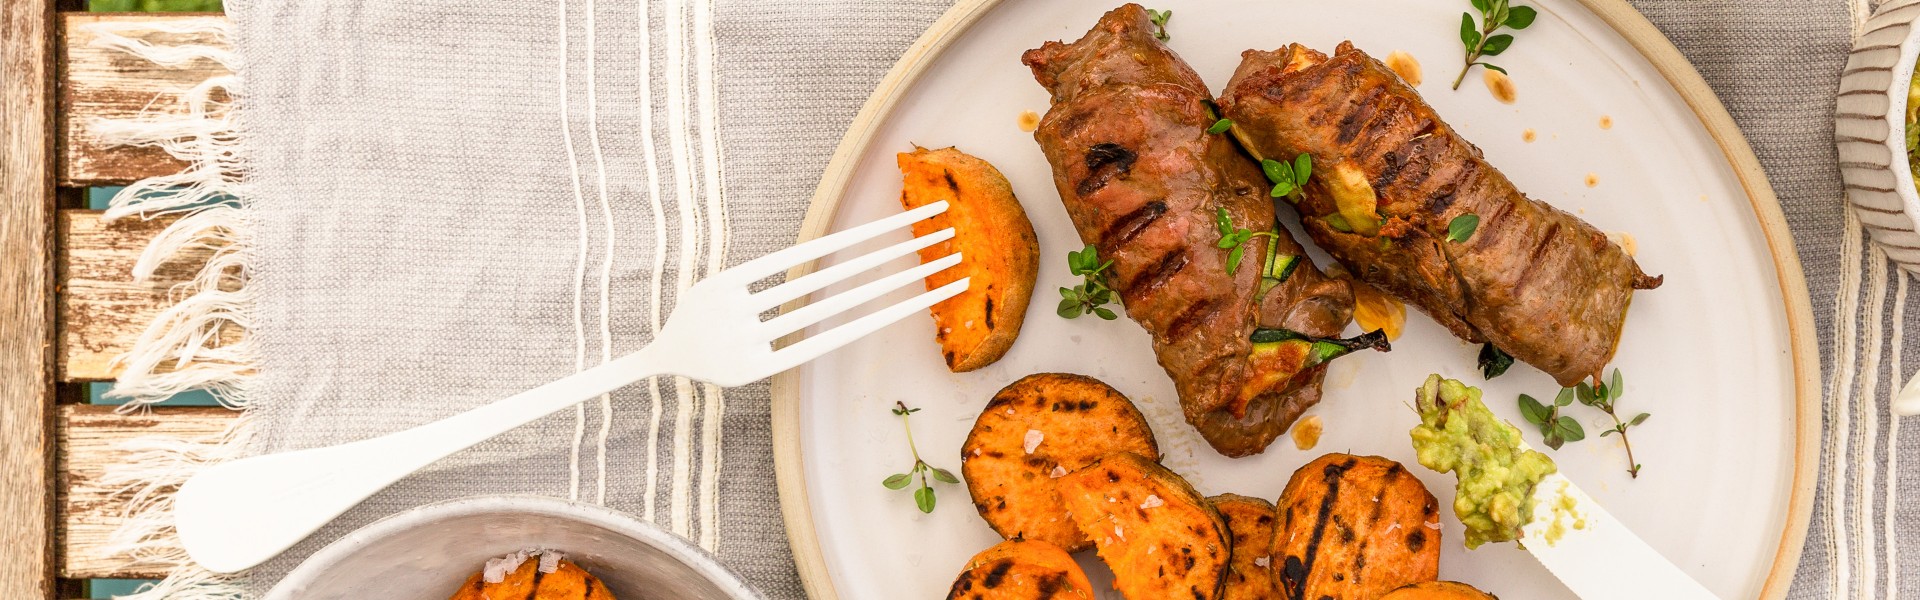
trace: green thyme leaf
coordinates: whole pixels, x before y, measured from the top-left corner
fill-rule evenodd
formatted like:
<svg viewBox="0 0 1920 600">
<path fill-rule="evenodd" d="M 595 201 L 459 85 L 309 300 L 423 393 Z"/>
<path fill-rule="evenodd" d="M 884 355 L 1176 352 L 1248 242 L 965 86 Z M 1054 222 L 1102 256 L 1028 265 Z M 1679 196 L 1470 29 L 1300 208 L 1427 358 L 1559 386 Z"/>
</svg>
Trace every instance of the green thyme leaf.
<svg viewBox="0 0 1920 600">
<path fill-rule="evenodd" d="M 1522 415 L 1528 422 L 1537 426 L 1546 423 L 1550 417 L 1551 411 L 1534 398 L 1526 394 L 1520 394 L 1518 401 Z"/>
<path fill-rule="evenodd" d="M 915 490 L 914 495 L 915 502 L 918 508 L 924 513 L 932 513 L 936 505 L 934 490 L 930 487 L 922 487 Z"/>
<path fill-rule="evenodd" d="M 1555 406 L 1569 406 L 1575 401 L 1573 390 L 1564 387 L 1556 396 L 1555 401 Z"/>
<path fill-rule="evenodd" d="M 1302 153 L 1296 157 L 1293 166 L 1293 180 L 1296 186 L 1303 186 L 1309 181 L 1312 170 L 1312 160 L 1310 155 L 1306 153 Z"/>
<path fill-rule="evenodd" d="M 1490 9 L 1489 0 L 1470 0 L 1473 7 L 1484 15 Z"/>
<path fill-rule="evenodd" d="M 1555 423 L 1556 428 L 1562 438 L 1568 441 L 1579 441 L 1585 439 L 1585 432 L 1579 423 L 1571 417 L 1567 416 L 1560 416 Z"/>
<path fill-rule="evenodd" d="M 1244 249 L 1242 245 L 1235 244 L 1230 250 L 1227 261 L 1226 270 L 1229 275 L 1235 274 L 1240 263 L 1244 257 Z"/>
<path fill-rule="evenodd" d="M 1270 197 L 1286 197 L 1292 194 L 1295 189 L 1295 185 L 1290 182 L 1282 182 L 1274 185 L 1270 193 Z"/>
<path fill-rule="evenodd" d="M 1447 240 L 1458 243 L 1467 241 L 1476 232 L 1480 219 L 1476 214 L 1468 213 L 1457 216 L 1449 222 Z"/>
<path fill-rule="evenodd" d="M 1516 30 L 1520 30 L 1525 29 L 1531 25 L 1537 16 L 1537 12 L 1534 8 L 1526 6 L 1516 6 L 1510 8 L 1509 14 L 1503 24 L 1508 28 Z"/>
<path fill-rule="evenodd" d="M 1480 43 L 1481 35 L 1471 13 L 1463 13 L 1460 33 L 1462 41 L 1470 53 Z"/>
<path fill-rule="evenodd" d="M 901 473 L 890 476 L 883 481 L 883 485 L 888 489 L 897 490 L 904 488 L 910 481 L 910 476 L 906 473 Z"/>
<path fill-rule="evenodd" d="M 1505 74 L 1509 73 L 1505 69 L 1495 65 L 1488 63 L 1479 62 L 1474 64 L 1482 66 L 1490 70 L 1496 71 Z"/>
<path fill-rule="evenodd" d="M 1650 415 L 1647 413 L 1641 413 L 1628 422 L 1626 426 L 1637 426 L 1644 422 Z"/>
<path fill-rule="evenodd" d="M 1498 55 L 1506 50 L 1512 43 L 1514 38 L 1510 35 L 1506 34 L 1500 34 L 1491 36 L 1487 38 L 1481 52 L 1483 56 L 1493 56 Z"/>
<path fill-rule="evenodd" d="M 1113 311 L 1102 306 L 1098 306 L 1093 309 L 1096 315 L 1102 319 L 1111 321 L 1117 319 L 1117 314 Z"/>
<path fill-rule="evenodd" d="M 1149 18 L 1151 23 L 1157 27 L 1157 31 L 1154 34 L 1157 39 L 1163 42 L 1169 41 L 1170 37 L 1165 30 L 1172 13 L 1171 9 L 1162 11 L 1160 10 L 1148 9 Z"/>
<path fill-rule="evenodd" d="M 931 473 L 936 480 L 952 484 L 958 484 L 959 480 L 951 473 L 945 469 L 929 467 Z"/>
<path fill-rule="evenodd" d="M 1233 126 L 1233 122 L 1229 119 L 1221 118 L 1205 131 L 1209 134 L 1217 135 L 1226 132 Z"/>
<path fill-rule="evenodd" d="M 1275 183 L 1292 183 L 1294 180 L 1294 174 L 1290 164 L 1270 159 L 1264 159 L 1261 164 L 1264 173 L 1270 182 Z"/>
</svg>

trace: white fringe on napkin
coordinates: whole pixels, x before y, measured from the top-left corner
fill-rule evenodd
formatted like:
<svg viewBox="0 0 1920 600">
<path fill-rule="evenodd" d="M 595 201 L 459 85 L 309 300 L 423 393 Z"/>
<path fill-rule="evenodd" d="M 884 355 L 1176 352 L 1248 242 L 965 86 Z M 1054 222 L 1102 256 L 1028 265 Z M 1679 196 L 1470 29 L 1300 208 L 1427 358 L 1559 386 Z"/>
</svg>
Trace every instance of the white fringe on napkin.
<svg viewBox="0 0 1920 600">
<path fill-rule="evenodd" d="M 88 125 L 101 141 L 120 145 L 157 147 L 189 165 L 184 171 L 138 181 L 115 195 L 104 215 L 105 219 L 180 217 L 154 237 L 130 273 L 136 282 L 150 282 L 157 269 L 190 250 L 213 251 L 193 279 L 173 287 L 174 302 L 149 324 L 128 352 L 114 360 L 122 370 L 108 398 L 126 399 L 122 412 L 138 411 L 187 390 L 206 390 L 228 408 L 245 409 L 250 399 L 249 386 L 256 362 L 255 348 L 247 340 L 221 345 L 222 331 L 249 328 L 254 297 L 246 286 L 253 248 L 245 179 L 250 168 L 240 150 L 237 116 L 230 102 L 215 100 L 216 92 L 237 93 L 239 78 L 229 75 L 210 78 L 169 98 L 157 98 L 147 113 L 135 119 L 97 120 Z M 187 441 L 159 436 L 136 439 L 121 446 L 128 456 L 103 474 L 103 483 L 116 487 L 126 502 L 121 526 L 107 540 L 105 551 L 126 558 L 129 566 L 165 570 L 169 577 L 122 598 L 133 600 L 239 600 L 245 596 L 245 575 L 220 575 L 198 567 L 181 548 L 172 524 L 173 491 L 203 467 L 240 457 L 251 434 L 250 422 L 242 415 L 226 432 L 208 439 Z M 229 36 L 227 23 L 207 20 L 181 24 L 100 22 L 88 26 L 95 47 L 116 49 L 163 66 L 182 66 L 198 60 L 213 60 L 232 69 L 239 62 L 227 48 L 204 45 L 158 46 L 127 35 L 134 31 Z"/>
</svg>

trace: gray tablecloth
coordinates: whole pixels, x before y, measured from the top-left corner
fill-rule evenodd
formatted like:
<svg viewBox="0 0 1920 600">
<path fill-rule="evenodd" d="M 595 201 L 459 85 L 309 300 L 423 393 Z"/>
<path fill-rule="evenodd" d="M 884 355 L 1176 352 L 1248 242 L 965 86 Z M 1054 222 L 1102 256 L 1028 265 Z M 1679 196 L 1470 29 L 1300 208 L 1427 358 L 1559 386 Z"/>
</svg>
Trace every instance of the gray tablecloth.
<svg viewBox="0 0 1920 600">
<path fill-rule="evenodd" d="M 706 273 L 791 243 L 817 177 L 851 117 L 895 59 L 951 0 L 565 0 L 283 1 L 229 0 L 241 73 L 239 132 L 247 144 L 240 218 L 251 276 L 242 306 L 258 368 L 226 383 L 250 405 L 251 453 L 343 442 L 431 421 L 643 346 L 681 289 Z M 1799 599 L 1920 595 L 1920 508 L 1897 506 L 1888 491 L 1920 492 L 1920 470 L 1896 467 L 1919 458 L 1920 435 L 1903 435 L 1885 407 L 1903 355 L 1901 314 L 1909 280 L 1864 246 L 1860 228 L 1844 212 L 1831 132 L 1834 92 L 1851 36 L 1869 7 L 1840 0 L 1632 0 L 1699 67 L 1749 137 L 1784 205 L 1811 288 L 1829 385 L 1820 495 L 1793 596 Z M 484 444 L 394 487 L 237 584 L 258 595 L 319 546 L 375 519 L 435 500 L 480 493 L 531 492 L 599 502 L 654 520 L 701 543 L 775 598 L 803 595 L 785 541 L 773 484 L 766 384 L 724 390 L 677 380 L 630 388 Z"/>
</svg>

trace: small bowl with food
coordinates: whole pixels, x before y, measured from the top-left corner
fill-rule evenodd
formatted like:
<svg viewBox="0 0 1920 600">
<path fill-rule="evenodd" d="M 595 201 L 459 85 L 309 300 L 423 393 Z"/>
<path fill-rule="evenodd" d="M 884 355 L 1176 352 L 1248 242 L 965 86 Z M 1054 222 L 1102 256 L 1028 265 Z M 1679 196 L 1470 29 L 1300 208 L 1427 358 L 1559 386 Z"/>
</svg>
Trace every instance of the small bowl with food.
<svg viewBox="0 0 1920 600">
<path fill-rule="evenodd" d="M 1839 89 L 1836 130 L 1840 164 L 1849 203 L 1868 232 L 1892 260 L 1911 272 L 1920 273 L 1920 233 L 1916 233 L 1916 216 L 1920 216 L 1920 191 L 1916 190 L 1915 170 L 1920 170 L 1920 80 L 1914 71 L 1920 48 L 1920 0 L 1894 0 L 1881 6 L 1867 23 L 1848 58 Z"/>
<path fill-rule="evenodd" d="M 325 600 L 370 597 L 423 600 L 500 598 L 613 599 L 672 598 L 708 600 L 764 600 L 761 595 L 699 547 L 660 528 L 606 508 L 553 498 L 529 496 L 484 496 L 442 502 L 394 515 L 351 533 L 320 550 L 293 571 L 267 595 L 268 600 Z"/>
</svg>

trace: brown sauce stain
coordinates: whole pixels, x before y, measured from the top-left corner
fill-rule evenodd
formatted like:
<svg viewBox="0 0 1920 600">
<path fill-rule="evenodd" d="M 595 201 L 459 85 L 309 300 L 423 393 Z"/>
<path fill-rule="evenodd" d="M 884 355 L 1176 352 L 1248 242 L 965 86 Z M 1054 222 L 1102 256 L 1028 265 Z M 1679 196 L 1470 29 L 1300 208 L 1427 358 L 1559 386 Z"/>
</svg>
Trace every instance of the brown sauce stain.
<svg viewBox="0 0 1920 600">
<path fill-rule="evenodd" d="M 1522 137 L 1523 141 L 1529 143 L 1536 141 L 1537 137 L 1537 132 L 1531 128 L 1523 130 Z"/>
<path fill-rule="evenodd" d="M 1303 451 L 1313 449 L 1317 444 L 1323 432 L 1323 419 L 1318 415 L 1309 415 L 1296 423 L 1291 429 L 1290 434 L 1296 447 Z"/>
<path fill-rule="evenodd" d="M 1593 173 L 1588 173 L 1585 178 L 1585 183 L 1588 188 L 1596 187 L 1599 183 L 1599 178 L 1597 174 Z"/>
<path fill-rule="evenodd" d="M 1040 115 L 1035 112 L 1030 110 L 1026 110 L 1021 112 L 1018 118 L 1018 125 L 1021 131 L 1030 133 L 1036 131 L 1040 121 Z"/>
<path fill-rule="evenodd" d="M 1603 130 L 1610 130 L 1613 126 L 1613 121 L 1611 117 L 1603 114 L 1599 121 L 1599 127 Z"/>
<path fill-rule="evenodd" d="M 1483 69 L 1483 81 L 1495 99 L 1505 104 L 1513 104 L 1517 98 L 1517 92 L 1513 81 L 1506 74 L 1490 69 Z"/>
<path fill-rule="evenodd" d="M 1406 52 L 1396 50 L 1389 53 L 1384 61 L 1386 65 L 1410 86 L 1418 87 L 1423 80 L 1422 68 L 1418 60 Z"/>
</svg>

